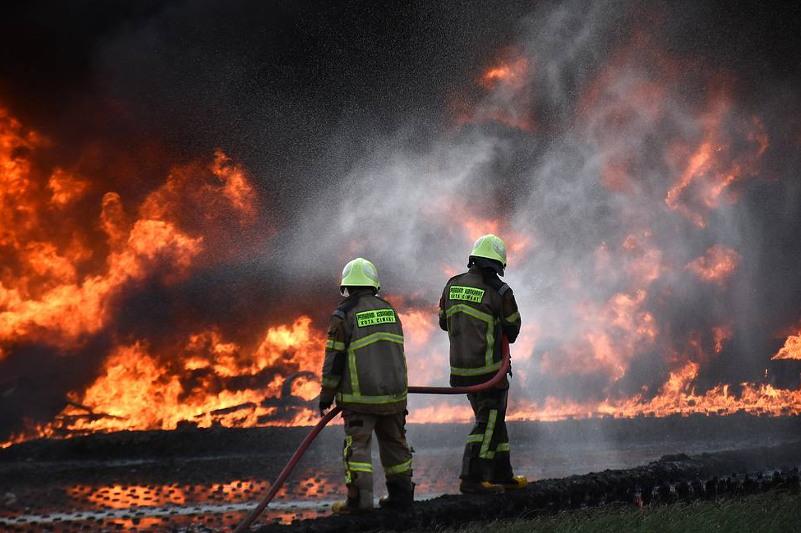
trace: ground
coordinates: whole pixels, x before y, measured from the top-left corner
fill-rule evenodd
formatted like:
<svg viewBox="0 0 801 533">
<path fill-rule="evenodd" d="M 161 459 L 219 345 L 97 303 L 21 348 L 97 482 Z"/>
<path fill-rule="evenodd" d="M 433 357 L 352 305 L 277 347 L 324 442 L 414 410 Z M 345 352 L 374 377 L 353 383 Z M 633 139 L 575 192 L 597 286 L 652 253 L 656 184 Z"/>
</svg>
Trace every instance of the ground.
<svg viewBox="0 0 801 533">
<path fill-rule="evenodd" d="M 768 493 L 714 501 L 702 501 L 641 508 L 631 505 L 612 505 L 600 508 L 568 511 L 531 518 L 475 523 L 456 529 L 441 529 L 440 533 L 484 533 L 489 530 L 496 533 L 552 532 L 557 533 L 644 532 L 706 533 L 711 531 L 730 532 L 768 533 L 798 531 L 801 496 L 797 493 L 773 491 Z"/>
<path fill-rule="evenodd" d="M 456 528 L 524 517 L 529 518 L 600 505 L 632 505 L 639 498 L 647 507 L 798 488 L 801 463 L 801 418 L 736 416 L 617 420 L 593 419 L 547 423 L 519 422 L 510 424 L 516 472 L 534 481 L 525 491 L 493 498 L 456 496 L 464 436 L 471 430 L 468 425 L 409 425 L 408 437 L 415 447 L 414 470 L 418 501 L 413 513 L 398 514 L 379 512 L 356 518 L 329 517 L 331 503 L 344 497 L 341 460 L 342 428 L 336 426 L 325 429 L 256 525 L 265 531 L 341 532 Z M 72 531 L 124 529 L 142 531 L 230 531 L 263 496 L 309 428 L 192 429 L 186 428 L 175 431 L 125 432 L 57 440 L 34 441 L 0 450 L 0 530 L 27 531 L 35 530 Z M 382 472 L 376 475 L 376 498 L 384 493 Z"/>
</svg>

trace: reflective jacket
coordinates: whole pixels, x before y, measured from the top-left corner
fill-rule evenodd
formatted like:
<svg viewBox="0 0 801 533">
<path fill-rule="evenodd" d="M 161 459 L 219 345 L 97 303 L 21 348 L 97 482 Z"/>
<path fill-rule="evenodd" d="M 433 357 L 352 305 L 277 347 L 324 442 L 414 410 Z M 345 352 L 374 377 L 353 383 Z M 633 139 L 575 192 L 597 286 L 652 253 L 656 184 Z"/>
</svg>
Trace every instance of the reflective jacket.
<svg viewBox="0 0 801 533">
<path fill-rule="evenodd" d="M 446 284 L 440 302 L 440 327 L 448 332 L 450 343 L 451 386 L 473 385 L 489 380 L 501 366 L 501 334 L 505 333 L 510 342 L 515 342 L 520 330 L 521 320 L 512 291 L 493 271 L 474 266 L 467 272 L 453 277 Z"/>
<path fill-rule="evenodd" d="M 400 320 L 391 304 L 376 296 L 368 289 L 358 289 L 343 301 L 331 317 L 322 375 L 323 390 L 321 396 L 336 394 L 337 404 L 349 410 L 371 413 L 393 413 L 405 410 L 407 395 L 407 370 L 404 352 L 402 327 Z"/>
</svg>

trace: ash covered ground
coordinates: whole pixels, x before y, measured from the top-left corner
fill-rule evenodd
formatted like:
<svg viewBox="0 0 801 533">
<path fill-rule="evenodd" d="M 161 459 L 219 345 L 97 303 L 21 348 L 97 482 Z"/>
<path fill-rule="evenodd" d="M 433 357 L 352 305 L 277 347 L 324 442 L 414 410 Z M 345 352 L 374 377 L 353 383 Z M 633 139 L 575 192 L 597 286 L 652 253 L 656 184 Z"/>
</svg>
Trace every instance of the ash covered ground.
<svg viewBox="0 0 801 533">
<path fill-rule="evenodd" d="M 124 432 L 63 440 L 34 440 L 0 451 L 0 527 L 18 531 L 41 530 L 64 531 L 97 530 L 223 530 L 236 524 L 266 491 L 309 428 L 272 428 Z M 654 461 L 667 454 L 686 454 L 787 445 L 801 438 L 801 420 L 797 417 L 760 417 L 740 415 L 725 417 L 694 416 L 622 420 L 598 419 L 543 423 L 513 422 L 510 426 L 516 471 L 536 481 L 615 469 L 630 469 Z M 327 516 L 330 503 L 344 496 L 340 458 L 342 427 L 331 427 L 324 430 L 259 523 L 284 523 Z M 446 494 L 456 494 L 463 441 L 469 425 L 415 425 L 409 425 L 409 438 L 416 451 L 414 468 L 418 499 L 427 500 Z M 779 464 L 767 454 L 765 462 L 753 463 L 754 454 L 745 456 L 739 469 L 732 466 L 738 459 L 728 461 L 727 470 L 744 472 L 797 466 L 785 454 Z M 422 505 L 422 514 L 447 525 L 455 500 L 444 498 Z M 376 497 L 383 493 L 380 473 L 376 477 Z"/>
</svg>

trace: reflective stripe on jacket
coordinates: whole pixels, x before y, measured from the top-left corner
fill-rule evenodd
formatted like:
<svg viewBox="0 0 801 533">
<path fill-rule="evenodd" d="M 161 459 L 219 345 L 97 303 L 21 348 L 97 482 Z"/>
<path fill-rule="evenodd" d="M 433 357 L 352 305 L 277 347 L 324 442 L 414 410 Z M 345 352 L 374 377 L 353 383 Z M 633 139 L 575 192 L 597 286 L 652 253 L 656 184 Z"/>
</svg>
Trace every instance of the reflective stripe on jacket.
<svg viewBox="0 0 801 533">
<path fill-rule="evenodd" d="M 337 389 L 337 403 L 343 407 L 358 411 L 386 413 L 403 411 L 406 407 L 407 389 L 407 370 L 403 342 L 403 334 L 400 319 L 392 306 L 384 300 L 369 293 L 362 292 L 348 298 L 335 313 L 332 321 L 339 319 L 344 339 L 340 341 L 329 339 L 326 348 L 326 359 L 333 358 L 337 351 L 346 357 L 339 376 L 334 370 L 335 364 L 324 364 L 323 375 L 323 386 Z"/>
<path fill-rule="evenodd" d="M 451 385 L 456 386 L 476 384 L 485 381 L 495 374 L 501 365 L 501 334 L 506 331 L 512 343 L 520 329 L 520 316 L 510 288 L 495 276 L 489 279 L 482 273 L 481 269 L 473 267 L 467 272 L 451 278 L 446 285 L 440 301 L 440 312 L 441 324 L 448 332 L 450 344 Z"/>
</svg>

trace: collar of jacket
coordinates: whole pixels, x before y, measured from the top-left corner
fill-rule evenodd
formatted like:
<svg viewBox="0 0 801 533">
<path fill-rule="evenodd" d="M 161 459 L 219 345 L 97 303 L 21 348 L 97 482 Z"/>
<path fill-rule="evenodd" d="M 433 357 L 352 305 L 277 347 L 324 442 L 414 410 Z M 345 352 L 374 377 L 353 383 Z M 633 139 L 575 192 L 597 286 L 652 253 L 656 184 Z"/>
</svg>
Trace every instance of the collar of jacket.
<svg viewBox="0 0 801 533">
<path fill-rule="evenodd" d="M 345 299 L 348 300 L 353 299 L 357 299 L 365 295 L 375 295 L 375 290 L 370 287 L 348 287 L 349 296 Z"/>
</svg>

